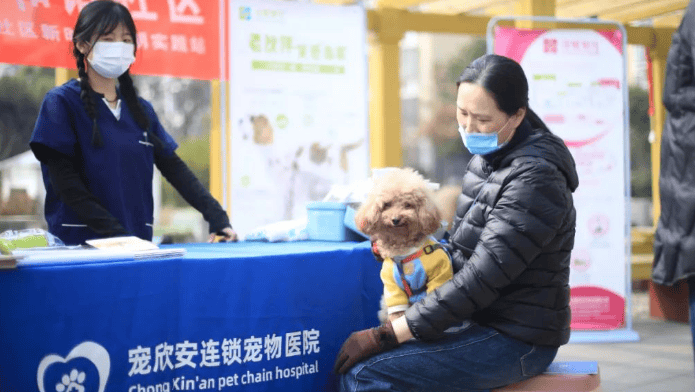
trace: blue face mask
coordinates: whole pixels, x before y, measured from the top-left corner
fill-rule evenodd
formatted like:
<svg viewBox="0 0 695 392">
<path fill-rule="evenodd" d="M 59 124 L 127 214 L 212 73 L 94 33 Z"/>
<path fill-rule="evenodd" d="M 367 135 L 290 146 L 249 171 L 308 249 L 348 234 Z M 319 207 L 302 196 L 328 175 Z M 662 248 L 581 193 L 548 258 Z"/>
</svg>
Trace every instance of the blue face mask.
<svg viewBox="0 0 695 392">
<path fill-rule="evenodd" d="M 476 133 L 468 134 L 463 126 L 459 125 L 459 133 L 460 133 L 464 144 L 471 154 L 484 155 L 489 154 L 498 150 L 508 143 L 506 141 L 499 145 L 498 135 L 507 125 L 511 119 L 511 116 L 500 130 L 494 133 Z"/>
</svg>

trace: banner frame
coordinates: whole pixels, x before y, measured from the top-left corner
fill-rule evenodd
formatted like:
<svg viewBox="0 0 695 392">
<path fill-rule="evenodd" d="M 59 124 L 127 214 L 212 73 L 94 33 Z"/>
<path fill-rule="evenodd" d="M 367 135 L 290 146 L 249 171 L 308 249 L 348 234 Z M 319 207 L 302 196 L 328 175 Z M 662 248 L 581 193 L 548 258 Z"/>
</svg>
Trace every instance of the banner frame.
<svg viewBox="0 0 695 392">
<path fill-rule="evenodd" d="M 509 21 L 514 22 L 523 21 L 585 25 L 597 25 L 614 26 L 621 32 L 622 50 L 622 56 L 624 60 L 622 73 L 623 119 L 623 136 L 624 142 L 623 147 L 624 169 L 623 177 L 625 182 L 625 236 L 626 240 L 624 245 L 625 255 L 625 298 L 626 302 L 625 317 L 625 327 L 621 329 L 594 331 L 587 330 L 571 331 L 569 343 L 597 343 L 620 342 L 634 342 L 640 340 L 638 333 L 633 329 L 632 310 L 631 251 L 631 217 L 630 194 L 631 190 L 630 177 L 630 149 L 629 138 L 630 134 L 629 111 L 629 103 L 627 83 L 627 61 L 626 57 L 627 45 L 627 31 L 621 23 L 614 21 L 591 19 L 566 19 L 547 16 L 496 16 L 491 18 L 487 26 L 486 41 L 488 54 L 494 54 L 494 27 L 501 21 Z M 586 26 L 574 30 L 589 30 Z M 546 28 L 548 32 L 554 28 Z M 571 28 L 562 28 L 567 31 Z"/>
</svg>

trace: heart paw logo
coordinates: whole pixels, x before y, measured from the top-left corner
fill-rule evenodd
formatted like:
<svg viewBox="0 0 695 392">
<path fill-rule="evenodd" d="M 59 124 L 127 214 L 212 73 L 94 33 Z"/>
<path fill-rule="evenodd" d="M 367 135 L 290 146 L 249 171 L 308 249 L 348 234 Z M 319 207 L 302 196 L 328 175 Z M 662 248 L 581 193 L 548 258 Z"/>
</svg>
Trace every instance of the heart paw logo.
<svg viewBox="0 0 695 392">
<path fill-rule="evenodd" d="M 37 384 L 40 392 L 83 392 L 94 389 L 87 388 L 88 385 L 98 386 L 98 392 L 104 392 L 110 371 L 110 358 L 108 352 L 99 344 L 90 341 L 86 341 L 74 347 L 65 358 L 55 354 L 48 355 L 41 360 L 37 372 Z"/>
</svg>

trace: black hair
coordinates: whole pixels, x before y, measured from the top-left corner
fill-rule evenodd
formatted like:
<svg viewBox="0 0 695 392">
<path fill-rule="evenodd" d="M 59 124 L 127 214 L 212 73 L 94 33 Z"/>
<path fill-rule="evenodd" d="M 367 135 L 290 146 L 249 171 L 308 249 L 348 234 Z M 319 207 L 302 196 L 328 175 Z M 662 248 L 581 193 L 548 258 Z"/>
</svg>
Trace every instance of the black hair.
<svg viewBox="0 0 695 392">
<path fill-rule="evenodd" d="M 77 49 L 78 42 L 85 42 L 93 46 L 92 38 L 96 38 L 108 34 L 121 24 L 127 29 L 132 37 L 135 48 L 137 51 L 137 36 L 135 24 L 130 13 L 126 7 L 116 1 L 108 0 L 98 0 L 89 3 L 82 9 L 76 22 L 73 34 L 73 55 L 76 60 L 80 82 L 81 92 L 80 96 L 87 112 L 93 123 L 92 128 L 92 146 L 101 147 L 103 143 L 97 121 L 96 103 L 93 97 L 93 91 L 89 83 L 85 62 L 86 56 Z M 146 131 L 150 129 L 150 122 L 139 100 L 130 75 L 128 70 L 118 78 L 121 95 L 138 125 Z"/>
<path fill-rule="evenodd" d="M 533 128 L 539 128 L 549 131 L 548 127 L 542 120 L 529 106 L 528 91 L 529 93 L 528 81 L 522 68 L 516 61 L 500 55 L 492 54 L 486 54 L 476 59 L 466 67 L 457 80 L 457 87 L 464 83 L 471 83 L 481 86 L 492 95 L 499 109 L 510 116 L 516 114 L 520 108 L 526 108 L 525 119 L 529 120 Z"/>
</svg>

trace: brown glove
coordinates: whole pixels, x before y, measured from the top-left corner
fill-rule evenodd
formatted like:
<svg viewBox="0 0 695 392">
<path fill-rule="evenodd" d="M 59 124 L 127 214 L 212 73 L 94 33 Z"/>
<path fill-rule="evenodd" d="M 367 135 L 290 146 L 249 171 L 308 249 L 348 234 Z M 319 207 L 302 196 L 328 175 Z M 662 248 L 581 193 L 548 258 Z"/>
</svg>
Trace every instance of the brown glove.
<svg viewBox="0 0 695 392">
<path fill-rule="evenodd" d="M 344 374 L 357 363 L 379 353 L 393 349 L 399 345 L 390 321 L 386 321 L 386 323 L 378 327 L 352 333 L 343 344 L 335 362 L 334 368 L 334 372 L 340 374 Z"/>
</svg>

